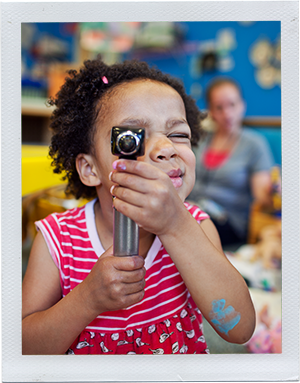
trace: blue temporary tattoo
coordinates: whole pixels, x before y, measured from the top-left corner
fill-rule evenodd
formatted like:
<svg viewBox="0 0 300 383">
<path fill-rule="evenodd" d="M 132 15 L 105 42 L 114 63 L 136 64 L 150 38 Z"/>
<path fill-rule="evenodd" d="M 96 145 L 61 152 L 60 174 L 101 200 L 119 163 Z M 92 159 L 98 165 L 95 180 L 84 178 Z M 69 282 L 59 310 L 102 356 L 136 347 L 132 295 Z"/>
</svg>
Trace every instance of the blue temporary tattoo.
<svg viewBox="0 0 300 383">
<path fill-rule="evenodd" d="M 222 299 L 220 300 L 214 300 L 212 303 L 212 309 L 209 315 L 211 321 L 215 326 L 218 331 L 227 335 L 229 331 L 235 327 L 239 322 L 241 317 L 240 313 L 236 312 L 232 306 L 229 306 L 225 309 L 226 300 Z"/>
</svg>

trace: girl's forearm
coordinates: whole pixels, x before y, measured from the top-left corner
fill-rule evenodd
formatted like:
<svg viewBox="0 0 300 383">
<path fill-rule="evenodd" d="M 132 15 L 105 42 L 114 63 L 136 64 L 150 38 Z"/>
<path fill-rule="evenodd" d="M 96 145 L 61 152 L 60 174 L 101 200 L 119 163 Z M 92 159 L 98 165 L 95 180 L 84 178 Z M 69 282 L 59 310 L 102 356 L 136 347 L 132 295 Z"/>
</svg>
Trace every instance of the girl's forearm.
<svg viewBox="0 0 300 383">
<path fill-rule="evenodd" d="M 254 330 L 255 322 L 255 313 L 247 286 L 243 278 L 227 259 L 222 251 L 215 246 L 192 216 L 187 211 L 188 215 L 182 215 L 175 230 L 172 229 L 168 232 L 160 236 L 161 241 L 173 260 L 195 302 L 205 317 L 215 329 L 221 337 L 230 342 L 237 343 L 245 343 L 251 336 Z"/>
<path fill-rule="evenodd" d="M 46 310 L 40 311 L 27 316 L 22 321 L 22 354 L 29 355 L 45 355 L 64 354 L 83 329 L 98 315 L 86 305 L 83 292 L 79 285 L 75 289 L 53 306 Z"/>
</svg>

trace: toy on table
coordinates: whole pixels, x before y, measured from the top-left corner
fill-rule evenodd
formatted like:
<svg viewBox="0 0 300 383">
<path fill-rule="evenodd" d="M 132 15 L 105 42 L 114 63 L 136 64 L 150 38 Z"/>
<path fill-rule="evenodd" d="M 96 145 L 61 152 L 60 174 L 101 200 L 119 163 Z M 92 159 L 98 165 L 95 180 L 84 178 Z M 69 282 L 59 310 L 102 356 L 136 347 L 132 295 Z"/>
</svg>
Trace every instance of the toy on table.
<svg viewBox="0 0 300 383">
<path fill-rule="evenodd" d="M 252 257 L 251 256 L 251 261 L 254 262 L 258 260 L 262 260 L 263 266 L 264 268 L 269 269 L 280 268 L 282 256 L 281 229 L 281 224 L 280 222 L 277 224 L 270 225 L 263 228 L 260 233 L 258 242 L 254 246 L 254 253 Z"/>
<path fill-rule="evenodd" d="M 247 344 L 248 352 L 255 353 L 282 353 L 282 331 L 281 320 L 272 318 L 269 314 L 269 308 L 266 303 L 261 310 L 258 315 L 258 320 L 257 327 L 253 336 Z"/>
</svg>

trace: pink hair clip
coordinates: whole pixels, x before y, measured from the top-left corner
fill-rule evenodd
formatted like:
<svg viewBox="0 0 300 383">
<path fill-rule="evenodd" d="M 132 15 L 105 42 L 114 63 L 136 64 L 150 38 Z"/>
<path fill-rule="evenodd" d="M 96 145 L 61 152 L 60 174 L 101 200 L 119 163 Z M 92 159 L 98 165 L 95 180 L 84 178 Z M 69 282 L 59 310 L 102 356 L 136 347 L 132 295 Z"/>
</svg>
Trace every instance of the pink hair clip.
<svg viewBox="0 0 300 383">
<path fill-rule="evenodd" d="M 108 81 L 105 75 L 104 77 L 103 75 L 102 79 L 103 83 L 108 84 Z"/>
</svg>

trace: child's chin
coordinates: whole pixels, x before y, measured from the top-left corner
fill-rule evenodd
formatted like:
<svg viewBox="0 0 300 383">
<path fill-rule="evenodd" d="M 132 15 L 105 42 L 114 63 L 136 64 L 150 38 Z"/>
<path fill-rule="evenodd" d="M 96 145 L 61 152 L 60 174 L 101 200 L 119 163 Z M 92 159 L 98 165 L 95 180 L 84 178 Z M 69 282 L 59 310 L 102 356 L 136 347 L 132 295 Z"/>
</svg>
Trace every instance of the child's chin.
<svg viewBox="0 0 300 383">
<path fill-rule="evenodd" d="M 187 194 L 182 191 L 179 190 L 177 191 L 180 198 L 182 202 L 186 202 L 185 201 L 187 198 L 189 194 Z"/>
</svg>

